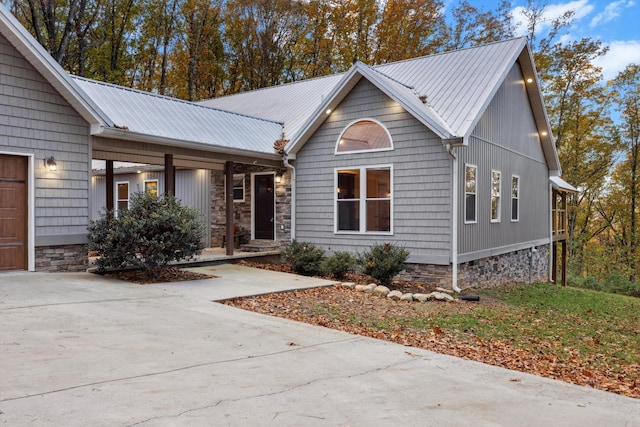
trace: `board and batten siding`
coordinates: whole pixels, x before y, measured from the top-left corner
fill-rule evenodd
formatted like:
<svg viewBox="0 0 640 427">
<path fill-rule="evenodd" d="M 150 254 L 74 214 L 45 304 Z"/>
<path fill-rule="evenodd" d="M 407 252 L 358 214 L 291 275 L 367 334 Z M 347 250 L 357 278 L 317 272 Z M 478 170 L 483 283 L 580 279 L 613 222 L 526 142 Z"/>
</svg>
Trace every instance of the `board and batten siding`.
<svg viewBox="0 0 640 427">
<path fill-rule="evenodd" d="M 29 178 L 34 180 L 34 198 L 28 203 L 34 203 L 35 245 L 40 246 L 85 243 L 89 218 L 89 182 L 91 157 L 89 140 L 90 126 L 70 105 L 31 65 L 4 37 L 0 35 L 0 152 L 34 155 L 34 170 L 29 172 Z M 54 155 L 58 171 L 49 171 L 44 164 L 44 159 Z"/>
<path fill-rule="evenodd" d="M 460 263 L 525 248 L 534 245 L 549 243 L 549 174 L 525 88 L 525 84 L 518 62 L 511 70 L 472 133 L 468 147 L 458 148 L 459 170 L 459 226 L 458 256 Z M 477 224 L 464 224 L 464 195 L 465 164 L 477 165 Z M 500 223 L 491 223 L 491 196 L 490 187 L 492 169 L 501 172 L 501 204 Z M 520 194 L 519 221 L 511 222 L 511 179 L 514 174 L 520 177 Z"/>
<path fill-rule="evenodd" d="M 362 79 L 331 114 L 297 154 L 296 167 L 297 172 L 296 195 L 296 240 L 315 243 L 332 252 L 339 251 L 361 252 L 376 243 L 392 242 L 408 249 L 411 253 L 410 262 L 448 265 L 450 258 L 451 237 L 450 228 L 451 209 L 450 186 L 452 166 L 451 159 L 437 136 L 367 80 Z M 335 234 L 334 229 L 335 190 L 334 185 L 335 169 L 373 165 L 391 165 L 393 173 L 393 235 L 359 234 Z M 377 120 L 389 130 L 394 146 L 394 151 L 368 152 L 335 155 L 335 149 L 339 134 L 353 121 L 367 118 Z"/>
<path fill-rule="evenodd" d="M 197 209 L 200 213 L 201 221 L 205 226 L 205 242 L 208 248 L 211 243 L 211 237 L 208 231 L 211 223 L 210 202 L 211 194 L 210 171 L 202 169 L 180 169 L 176 171 L 175 184 L 175 194 L 182 204 Z M 143 171 L 139 173 L 114 174 L 114 196 L 117 200 L 117 182 L 125 181 L 129 183 L 129 197 L 135 193 L 144 191 L 144 181 L 158 180 L 158 193 L 162 194 L 164 190 L 164 171 Z M 92 220 L 98 219 L 106 204 L 106 177 L 102 173 L 92 176 L 91 194 Z M 114 200 L 114 207 L 118 202 Z"/>
</svg>

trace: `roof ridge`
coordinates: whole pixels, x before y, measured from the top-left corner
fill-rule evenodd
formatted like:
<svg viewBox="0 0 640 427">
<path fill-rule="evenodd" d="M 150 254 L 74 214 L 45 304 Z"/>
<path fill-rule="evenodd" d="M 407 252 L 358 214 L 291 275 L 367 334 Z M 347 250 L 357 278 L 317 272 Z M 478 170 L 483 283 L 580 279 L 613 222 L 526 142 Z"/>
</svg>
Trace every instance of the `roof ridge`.
<svg viewBox="0 0 640 427">
<path fill-rule="evenodd" d="M 494 45 L 504 43 L 510 42 L 514 42 L 519 40 L 526 39 L 526 36 L 521 36 L 503 40 L 499 40 L 487 43 L 478 45 L 465 47 L 447 51 L 439 52 L 422 56 L 395 61 L 382 64 L 378 64 L 371 67 L 377 68 L 381 68 L 402 63 L 417 61 L 422 59 L 442 56 L 456 53 L 464 51 L 483 48 Z"/>
<path fill-rule="evenodd" d="M 183 104 L 212 111 L 214 111 L 266 122 L 277 124 L 284 126 L 283 122 L 258 117 L 226 110 L 201 104 L 196 102 L 184 100 L 168 96 L 127 87 L 79 76 L 70 74 L 70 77 L 74 80 L 78 80 L 101 86 L 110 87 L 116 89 L 150 97 Z"/>
</svg>

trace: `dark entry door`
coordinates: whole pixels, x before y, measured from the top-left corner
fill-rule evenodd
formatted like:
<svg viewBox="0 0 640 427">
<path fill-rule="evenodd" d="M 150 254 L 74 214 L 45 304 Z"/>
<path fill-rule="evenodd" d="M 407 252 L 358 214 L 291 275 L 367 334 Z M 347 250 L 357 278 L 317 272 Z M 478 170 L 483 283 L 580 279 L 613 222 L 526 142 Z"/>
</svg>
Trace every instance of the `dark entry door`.
<svg viewBox="0 0 640 427">
<path fill-rule="evenodd" d="M 0 271 L 23 270 L 27 268 L 27 157 L 0 155 Z"/>
<path fill-rule="evenodd" d="M 255 239 L 261 239 L 274 240 L 274 230 L 275 220 L 274 205 L 275 201 L 274 196 L 274 175 L 254 175 L 254 189 L 255 193 L 254 198 L 255 208 L 254 221 Z"/>
</svg>

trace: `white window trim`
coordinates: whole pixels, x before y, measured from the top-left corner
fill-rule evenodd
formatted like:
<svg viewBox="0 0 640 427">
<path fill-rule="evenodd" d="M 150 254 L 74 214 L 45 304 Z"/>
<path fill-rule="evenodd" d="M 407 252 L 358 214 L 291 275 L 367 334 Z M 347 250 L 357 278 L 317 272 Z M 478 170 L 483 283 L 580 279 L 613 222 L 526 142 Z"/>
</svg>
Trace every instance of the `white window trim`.
<svg viewBox="0 0 640 427">
<path fill-rule="evenodd" d="M 490 223 L 501 223 L 501 205 L 502 199 L 501 195 L 502 189 L 502 177 L 501 171 L 492 169 L 490 177 L 490 202 L 489 206 L 490 210 Z M 494 196 L 493 193 L 493 173 L 497 173 L 499 177 L 499 185 L 497 199 L 498 197 L 497 210 L 497 218 L 492 218 L 492 201 Z"/>
<path fill-rule="evenodd" d="M 246 174 L 242 173 L 240 174 L 233 174 L 234 182 L 236 178 L 238 178 L 242 177 L 243 198 L 241 199 L 233 199 L 234 204 L 235 203 L 244 203 L 246 200 Z M 225 204 L 226 202 L 226 174 L 223 179 L 223 189 Z M 235 188 L 232 184 L 232 195 Z"/>
<path fill-rule="evenodd" d="M 156 184 L 157 195 L 161 194 L 160 193 L 159 188 L 159 180 L 157 179 L 151 179 L 147 180 L 144 180 L 143 183 L 143 188 L 146 194 L 147 190 L 146 185 L 150 182 L 155 182 Z"/>
<path fill-rule="evenodd" d="M 510 189 L 511 193 L 511 202 L 510 206 L 511 214 L 511 222 L 519 222 L 520 212 L 520 176 L 518 175 L 512 175 L 511 185 Z M 517 178 L 517 184 L 518 182 L 517 191 L 517 214 L 518 214 L 516 219 L 513 218 L 513 198 L 514 200 L 512 188 L 513 188 L 513 178 Z"/>
<path fill-rule="evenodd" d="M 360 118 L 349 123 L 343 130 L 336 141 L 335 146 L 334 154 L 339 155 L 359 153 L 369 153 L 373 152 L 394 151 L 394 144 L 391 135 L 386 127 L 380 121 L 370 118 Z M 375 123 L 379 125 L 386 133 L 389 139 L 390 143 L 390 147 L 386 148 L 373 149 L 365 150 L 359 150 L 345 151 L 339 152 L 338 149 L 340 141 L 347 130 L 353 125 L 362 121 L 370 121 Z"/>
<path fill-rule="evenodd" d="M 477 165 L 473 164 L 464 164 L 464 177 L 463 181 L 464 191 L 464 198 L 463 202 L 464 208 L 463 216 L 464 220 L 464 224 L 477 224 L 478 220 L 478 211 L 477 207 L 478 203 L 478 188 L 479 184 L 478 175 L 478 169 Z M 476 184 L 475 193 L 468 193 L 466 190 L 466 171 L 467 167 L 471 167 L 475 169 L 475 178 Z M 468 221 L 466 213 L 467 213 L 467 205 L 466 198 L 467 194 L 475 194 L 474 205 L 475 219 L 472 221 Z"/>
<path fill-rule="evenodd" d="M 118 205 L 120 201 L 124 201 L 126 199 L 120 199 L 119 197 L 118 190 L 118 186 L 121 184 L 127 184 L 127 209 L 129 208 L 130 202 L 130 182 L 128 181 L 117 181 L 115 184 L 115 209 L 116 217 L 118 216 L 119 210 Z"/>
<path fill-rule="evenodd" d="M 394 235 L 394 176 L 392 164 L 384 164 L 382 165 L 349 166 L 334 168 L 334 183 L 333 187 L 334 201 L 334 234 L 341 235 Z M 377 200 L 390 200 L 390 231 L 366 231 L 367 226 L 366 221 L 366 203 L 367 199 L 366 194 L 366 171 L 372 169 L 389 169 L 390 177 L 391 197 L 388 199 L 374 199 Z M 344 170 L 360 170 L 360 192 L 361 196 L 359 200 L 360 208 L 360 214 L 361 218 L 359 231 L 351 230 L 338 230 L 338 199 L 337 195 L 338 181 L 338 172 Z"/>
</svg>

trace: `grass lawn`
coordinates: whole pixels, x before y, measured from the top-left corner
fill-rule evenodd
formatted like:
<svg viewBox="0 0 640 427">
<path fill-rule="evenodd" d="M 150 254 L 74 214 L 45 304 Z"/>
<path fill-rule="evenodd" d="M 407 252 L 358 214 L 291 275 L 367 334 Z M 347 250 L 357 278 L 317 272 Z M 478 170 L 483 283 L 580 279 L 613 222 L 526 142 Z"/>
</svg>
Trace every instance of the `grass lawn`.
<svg viewBox="0 0 640 427">
<path fill-rule="evenodd" d="M 396 301 L 339 287 L 324 288 L 232 300 L 229 304 L 264 313 L 275 315 L 462 357 L 491 364 L 640 398 L 640 299 L 613 294 L 547 284 L 538 284 L 477 291 L 481 302 L 427 303 Z"/>
</svg>

